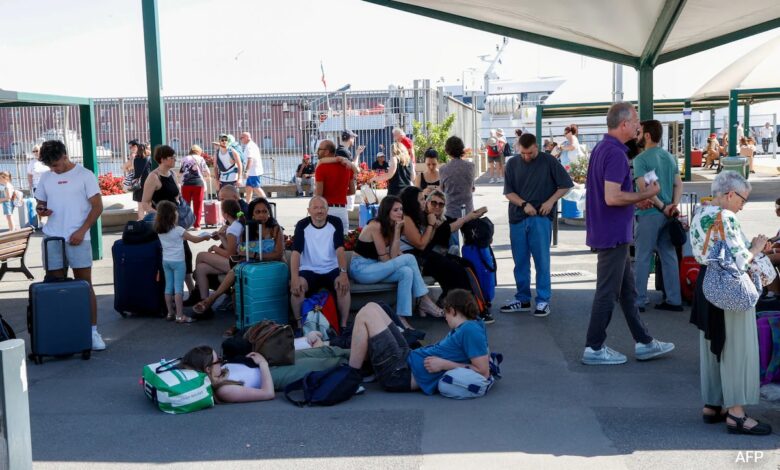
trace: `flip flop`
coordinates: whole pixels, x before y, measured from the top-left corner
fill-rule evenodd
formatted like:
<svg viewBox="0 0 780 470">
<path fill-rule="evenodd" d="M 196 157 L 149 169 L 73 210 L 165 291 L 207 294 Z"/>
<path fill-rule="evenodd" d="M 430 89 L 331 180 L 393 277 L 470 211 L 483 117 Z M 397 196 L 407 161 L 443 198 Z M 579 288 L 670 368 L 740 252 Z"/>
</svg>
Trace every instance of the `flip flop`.
<svg viewBox="0 0 780 470">
<path fill-rule="evenodd" d="M 192 323 L 196 321 L 194 318 L 186 316 L 182 316 L 177 318 L 176 319 L 176 323 L 182 323 L 187 324 Z"/>
</svg>

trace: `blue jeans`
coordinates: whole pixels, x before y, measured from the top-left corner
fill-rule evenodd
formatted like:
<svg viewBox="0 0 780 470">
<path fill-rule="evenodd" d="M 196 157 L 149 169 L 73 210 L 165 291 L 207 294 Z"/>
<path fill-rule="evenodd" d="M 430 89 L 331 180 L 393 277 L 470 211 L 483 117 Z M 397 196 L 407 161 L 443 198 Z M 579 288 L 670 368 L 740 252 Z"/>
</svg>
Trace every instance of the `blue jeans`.
<svg viewBox="0 0 780 470">
<path fill-rule="evenodd" d="M 372 284 L 382 282 L 397 283 L 397 291 L 396 312 L 398 316 L 412 316 L 412 299 L 428 294 L 428 289 L 423 279 L 415 257 L 410 254 L 403 254 L 386 262 L 370 259 L 357 255 L 353 255 L 350 265 L 350 276 L 360 284 Z"/>
<path fill-rule="evenodd" d="M 551 297 L 550 260 L 551 229 L 552 223 L 548 217 L 540 216 L 529 217 L 518 223 L 510 224 L 510 239 L 512 255 L 514 263 L 514 276 L 516 284 L 516 290 L 515 299 L 522 302 L 529 302 L 531 298 L 531 269 L 530 258 L 533 257 L 536 273 L 536 302 L 549 302 Z"/>
<path fill-rule="evenodd" d="M 163 267 L 165 278 L 165 295 L 183 295 L 183 290 L 184 280 L 186 269 L 185 261 L 169 261 L 163 260 Z"/>
<path fill-rule="evenodd" d="M 679 277 L 679 268 L 676 249 L 672 244 L 669 232 L 665 228 L 668 218 L 662 213 L 657 211 L 652 213 L 638 215 L 635 233 L 635 281 L 637 293 L 636 300 L 637 306 L 642 307 L 648 303 L 647 289 L 651 260 L 654 252 L 657 251 L 661 262 L 660 268 L 663 273 L 664 289 L 666 297 L 665 301 L 673 305 L 682 305 Z"/>
</svg>

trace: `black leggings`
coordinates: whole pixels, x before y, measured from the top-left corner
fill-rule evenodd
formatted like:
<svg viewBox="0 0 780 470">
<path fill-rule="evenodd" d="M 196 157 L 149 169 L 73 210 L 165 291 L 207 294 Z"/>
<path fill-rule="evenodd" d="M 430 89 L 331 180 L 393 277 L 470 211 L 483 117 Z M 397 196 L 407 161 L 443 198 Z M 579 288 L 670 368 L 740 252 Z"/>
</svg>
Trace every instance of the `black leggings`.
<svg viewBox="0 0 780 470">
<path fill-rule="evenodd" d="M 446 256 L 433 251 L 429 251 L 417 256 L 418 262 L 422 262 L 422 274 L 425 276 L 431 276 L 438 282 L 442 290 L 442 296 L 446 295 L 451 289 L 464 289 L 470 292 L 471 288 L 467 273 L 463 267 L 457 262 Z"/>
</svg>

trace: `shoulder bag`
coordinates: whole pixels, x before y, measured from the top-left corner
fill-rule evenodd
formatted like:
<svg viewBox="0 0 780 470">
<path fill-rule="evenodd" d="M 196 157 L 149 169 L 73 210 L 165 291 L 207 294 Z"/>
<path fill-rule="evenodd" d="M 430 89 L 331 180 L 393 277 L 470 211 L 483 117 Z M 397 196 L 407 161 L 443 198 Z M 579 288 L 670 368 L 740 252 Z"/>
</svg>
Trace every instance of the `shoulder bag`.
<svg viewBox="0 0 780 470">
<path fill-rule="evenodd" d="M 758 301 L 761 290 L 760 282 L 757 275 L 741 272 L 736 265 L 735 259 L 726 243 L 721 211 L 719 212 L 716 219 L 708 230 L 702 252 L 706 256 L 707 268 L 702 285 L 705 298 L 711 303 L 722 310 L 737 311 L 746 311 L 755 306 Z M 709 251 L 708 250 L 713 230 L 717 231 L 720 237 Z"/>
</svg>

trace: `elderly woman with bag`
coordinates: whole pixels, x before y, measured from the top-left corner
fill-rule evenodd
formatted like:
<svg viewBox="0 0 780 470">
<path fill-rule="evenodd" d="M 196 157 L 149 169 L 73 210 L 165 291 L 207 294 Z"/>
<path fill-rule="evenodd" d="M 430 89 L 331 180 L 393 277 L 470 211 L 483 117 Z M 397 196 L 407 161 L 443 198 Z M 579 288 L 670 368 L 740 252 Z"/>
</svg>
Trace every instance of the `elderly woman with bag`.
<svg viewBox="0 0 780 470">
<path fill-rule="evenodd" d="M 726 421 L 728 433 L 755 435 L 771 434 L 771 427 L 765 423 L 760 423 L 746 415 L 743 406 L 759 402 L 759 352 L 754 301 L 745 293 L 757 286 L 752 285 L 753 272 L 759 271 L 753 259 L 766 248 L 767 238 L 761 234 L 749 242 L 742 231 L 736 215 L 744 206 L 751 191 L 751 185 L 735 171 L 722 171 L 713 182 L 711 188 L 714 198 L 712 204 L 698 209 L 691 223 L 691 240 L 693 252 L 701 267 L 696 286 L 690 321 L 700 329 L 700 357 L 701 391 L 704 404 L 703 421 L 710 424 Z M 714 289 L 709 285 L 713 276 L 720 271 L 728 270 L 740 273 L 738 284 Z M 723 306 L 731 304 L 752 305 L 741 310 L 720 309 L 716 304 Z M 723 258 L 719 264 L 713 260 L 719 255 Z"/>
</svg>

